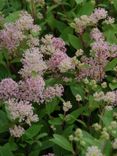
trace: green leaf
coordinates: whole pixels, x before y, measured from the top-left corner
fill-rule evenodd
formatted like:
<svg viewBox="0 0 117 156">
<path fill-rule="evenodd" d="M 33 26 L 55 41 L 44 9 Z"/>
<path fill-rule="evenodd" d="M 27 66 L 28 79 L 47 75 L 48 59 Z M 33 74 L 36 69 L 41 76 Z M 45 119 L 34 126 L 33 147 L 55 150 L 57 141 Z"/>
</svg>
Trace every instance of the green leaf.
<svg viewBox="0 0 117 156">
<path fill-rule="evenodd" d="M 9 144 L 5 144 L 5 145 L 0 147 L 0 156 L 13 156 L 13 154 L 10 148 Z"/>
<path fill-rule="evenodd" d="M 55 110 L 58 103 L 59 103 L 59 99 L 57 98 L 52 99 L 49 103 L 48 101 L 46 104 L 46 111 L 49 116 L 54 110 Z"/>
<path fill-rule="evenodd" d="M 99 145 L 99 141 L 95 138 L 89 133 L 88 132 L 83 130 L 82 133 L 83 131 L 83 141 L 85 141 L 86 145 L 86 146 L 90 146 L 95 144 L 96 145 L 98 146 Z"/>
<path fill-rule="evenodd" d="M 48 78 L 46 81 L 45 79 L 46 87 L 51 86 L 52 86 L 58 83 L 59 85 L 61 82 L 61 80 L 56 78 L 57 79 L 50 77 L 52 78 Z"/>
<path fill-rule="evenodd" d="M 76 3 L 79 4 L 85 1 L 86 0 L 75 0 Z"/>
<path fill-rule="evenodd" d="M 73 32 L 73 29 L 71 27 L 67 27 L 63 30 L 62 31 L 62 32 L 60 36 L 62 39 L 68 43 L 69 43 L 69 35 L 71 34 L 72 36 Z"/>
<path fill-rule="evenodd" d="M 40 131 L 43 126 L 44 125 L 42 125 L 38 123 L 39 124 L 34 124 L 27 130 L 26 131 L 24 135 L 23 136 L 24 139 L 28 138 L 31 139 L 37 135 Z"/>
<path fill-rule="evenodd" d="M 105 70 L 105 71 L 109 71 L 113 70 L 113 69 L 117 64 L 117 58 L 114 58 L 113 60 L 106 65 Z"/>
<path fill-rule="evenodd" d="M 109 87 L 113 90 L 117 88 L 117 83 L 109 83 Z"/>
<path fill-rule="evenodd" d="M 76 110 L 75 110 L 71 113 L 66 116 L 66 122 L 69 124 L 73 124 L 77 119 L 83 112 L 84 111 L 88 108 L 85 107 L 82 107 L 80 108 Z"/>
<path fill-rule="evenodd" d="M 83 98 L 84 94 L 84 90 L 82 86 L 81 85 L 81 84 L 74 83 L 76 84 L 71 84 L 70 87 L 71 90 L 73 95 L 76 96 L 78 94 L 80 94 Z"/>
<path fill-rule="evenodd" d="M 113 0 L 113 4 L 116 10 L 117 10 L 117 0 Z"/>
<path fill-rule="evenodd" d="M 94 98 L 91 94 L 88 98 L 89 104 L 89 108 L 91 112 L 100 107 L 101 103 L 94 100 Z"/>
<path fill-rule="evenodd" d="M 4 113 L 1 109 L 0 112 L 0 133 L 2 133 L 8 130 L 9 126 L 9 121 L 6 114 L 5 115 L 5 111 Z"/>
<path fill-rule="evenodd" d="M 67 26 L 66 24 L 60 21 L 56 20 L 55 21 L 55 25 L 56 27 L 59 31 L 60 32 L 62 33 L 63 31 Z"/>
<path fill-rule="evenodd" d="M 83 47 L 82 46 L 80 39 L 74 35 L 69 34 L 68 36 L 69 38 L 69 42 L 75 49 L 79 49 Z"/>
<path fill-rule="evenodd" d="M 106 156 L 110 156 L 112 153 L 111 154 L 112 150 L 112 144 L 110 140 L 106 141 L 106 144 L 103 151 L 105 155 Z"/>
<path fill-rule="evenodd" d="M 104 32 L 105 38 L 106 36 L 107 41 L 113 44 L 113 43 L 117 44 L 116 31 L 114 30 L 110 27 L 107 31 Z"/>
<path fill-rule="evenodd" d="M 3 9 L 6 3 L 6 0 L 0 0 L 0 11 Z"/>
<path fill-rule="evenodd" d="M 47 22 L 51 29 L 53 30 L 56 26 L 56 21 L 52 13 L 49 13 L 47 17 Z"/>
<path fill-rule="evenodd" d="M 58 118 L 55 118 L 51 120 L 49 120 L 49 123 L 53 125 L 62 125 L 63 121 L 61 118 L 57 117 Z"/>
<path fill-rule="evenodd" d="M 54 134 L 54 138 L 50 140 L 53 142 L 62 148 L 63 148 L 68 151 L 72 151 L 71 152 L 73 151 L 72 146 L 68 140 L 63 136 L 62 135 Z"/>
<path fill-rule="evenodd" d="M 104 115 L 100 118 L 102 119 L 104 125 L 105 125 L 106 128 L 108 128 L 108 127 L 113 120 L 113 110 L 109 110 L 111 111 L 105 111 Z"/>
<path fill-rule="evenodd" d="M 79 9 L 78 16 L 85 15 L 89 15 L 93 12 L 94 6 L 94 4 L 90 1 L 84 3 L 83 4 Z"/>
<path fill-rule="evenodd" d="M 10 14 L 8 14 L 10 15 L 5 18 L 5 22 L 8 23 L 14 22 L 19 18 L 20 12 L 21 11 L 18 11 L 14 12 Z"/>
</svg>

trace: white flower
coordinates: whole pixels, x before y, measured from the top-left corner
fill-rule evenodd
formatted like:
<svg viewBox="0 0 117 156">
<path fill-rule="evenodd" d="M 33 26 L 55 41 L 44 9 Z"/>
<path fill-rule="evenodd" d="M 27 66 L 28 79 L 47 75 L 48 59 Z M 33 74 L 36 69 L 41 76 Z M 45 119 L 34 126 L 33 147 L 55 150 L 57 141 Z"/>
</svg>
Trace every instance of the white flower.
<svg viewBox="0 0 117 156">
<path fill-rule="evenodd" d="M 64 60 L 60 62 L 59 67 L 58 67 L 61 73 L 67 72 L 68 70 L 73 69 L 73 67 L 72 62 L 70 58 L 65 58 L 67 59 L 62 59 Z"/>
<path fill-rule="evenodd" d="M 82 130 L 79 128 L 77 128 L 75 132 L 75 136 L 79 138 L 82 138 L 83 136 Z"/>
<path fill-rule="evenodd" d="M 102 88 L 106 88 L 107 87 L 107 83 L 105 82 L 104 82 L 101 84 Z"/>
<path fill-rule="evenodd" d="M 83 50 L 82 49 L 78 49 L 75 54 L 77 57 L 83 55 Z"/>
<path fill-rule="evenodd" d="M 86 154 L 86 156 L 103 156 L 103 154 L 102 154 L 100 149 L 96 146 L 91 146 L 89 147 L 88 148 Z"/>
<path fill-rule="evenodd" d="M 74 136 L 72 135 L 70 135 L 69 138 L 70 141 L 73 141 L 74 140 Z"/>
<path fill-rule="evenodd" d="M 107 92 L 104 98 L 104 101 L 108 103 L 113 103 L 117 100 L 115 100 L 116 97 L 115 92 Z"/>
<path fill-rule="evenodd" d="M 25 131 L 24 128 L 19 125 L 18 126 L 16 125 L 12 128 L 10 128 L 10 132 L 11 136 L 18 138 L 22 136 L 23 135 Z"/>
<path fill-rule="evenodd" d="M 113 24 L 115 21 L 115 19 L 111 17 L 108 17 L 104 22 L 104 23 L 109 24 Z"/>
<path fill-rule="evenodd" d="M 110 124 L 111 128 L 113 129 L 117 128 L 117 122 L 116 121 L 112 121 Z"/>
<path fill-rule="evenodd" d="M 113 109 L 113 107 L 111 106 L 105 106 L 105 110 L 108 111 L 114 110 Z"/>
<path fill-rule="evenodd" d="M 117 138 L 115 138 L 115 139 L 112 143 L 112 145 L 113 149 L 117 149 Z"/>
<path fill-rule="evenodd" d="M 82 100 L 82 98 L 78 93 L 76 96 L 76 101 L 78 101 L 78 102 Z"/>
<path fill-rule="evenodd" d="M 33 75 L 34 74 L 39 75 L 37 74 L 42 75 L 44 73 L 47 68 L 46 62 L 43 60 L 43 56 L 40 52 L 38 48 L 32 47 L 34 48 L 31 48 L 27 50 L 26 51 L 23 56 L 22 60 L 20 61 L 23 63 L 23 67 L 19 72 L 22 76 L 23 77 L 25 78 Z"/>
<path fill-rule="evenodd" d="M 103 131 L 101 133 L 101 138 L 106 140 L 110 139 L 108 138 L 110 137 L 108 132 L 106 131 L 108 130 L 103 129 Z"/>
<path fill-rule="evenodd" d="M 83 82 L 86 84 L 90 83 L 88 82 L 90 81 L 86 78 L 82 80 L 84 81 Z"/>
<path fill-rule="evenodd" d="M 101 90 L 100 92 L 96 92 L 93 96 L 94 96 L 95 101 L 100 101 L 104 99 L 104 94 Z"/>
<path fill-rule="evenodd" d="M 94 123 L 96 124 L 93 124 L 92 128 L 93 126 L 96 131 L 102 130 L 101 129 L 101 125 L 98 124 L 98 123 Z"/>
<path fill-rule="evenodd" d="M 63 108 L 64 112 L 66 112 L 70 109 L 72 108 L 71 102 L 69 101 L 63 103 Z"/>
</svg>

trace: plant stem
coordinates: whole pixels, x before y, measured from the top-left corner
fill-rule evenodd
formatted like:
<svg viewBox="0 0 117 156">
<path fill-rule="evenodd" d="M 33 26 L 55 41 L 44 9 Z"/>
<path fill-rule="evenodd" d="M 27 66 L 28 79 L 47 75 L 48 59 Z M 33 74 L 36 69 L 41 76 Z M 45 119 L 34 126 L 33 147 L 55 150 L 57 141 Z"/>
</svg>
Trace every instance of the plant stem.
<svg viewBox="0 0 117 156">
<path fill-rule="evenodd" d="M 31 0 L 31 12 L 32 16 L 34 19 L 35 21 L 36 17 L 36 12 L 35 7 L 34 0 Z"/>
</svg>

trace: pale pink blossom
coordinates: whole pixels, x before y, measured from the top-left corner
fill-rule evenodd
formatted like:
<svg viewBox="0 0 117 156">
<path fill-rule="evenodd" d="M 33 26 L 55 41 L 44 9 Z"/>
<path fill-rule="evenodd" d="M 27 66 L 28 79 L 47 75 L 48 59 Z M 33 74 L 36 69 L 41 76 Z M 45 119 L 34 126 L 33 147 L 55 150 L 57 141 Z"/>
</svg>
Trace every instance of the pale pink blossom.
<svg viewBox="0 0 117 156">
<path fill-rule="evenodd" d="M 58 68 L 58 67 L 60 64 L 64 59 L 68 59 L 69 58 L 67 54 L 61 51 L 57 51 L 57 52 L 53 54 L 51 58 L 49 60 L 48 64 L 50 69 L 54 70 L 54 69 Z"/>
<path fill-rule="evenodd" d="M 0 47 L 4 47 L 8 49 L 9 52 L 11 53 L 19 46 L 21 41 L 23 41 L 23 40 L 25 37 L 22 32 L 23 31 L 19 30 L 15 24 L 7 24 L 3 27 L 5 28 L 0 31 Z"/>
<path fill-rule="evenodd" d="M 18 119 L 19 123 L 22 122 L 24 122 L 30 125 L 31 125 L 32 122 L 37 122 L 38 120 L 38 115 L 36 114 L 34 114 L 33 109 L 34 109 L 31 103 L 27 101 L 24 101 L 20 100 L 20 101 L 13 99 L 8 99 L 10 100 L 6 101 L 7 106 L 6 106 L 8 113 L 9 111 L 10 117 L 13 121 L 14 120 Z"/>
<path fill-rule="evenodd" d="M 17 126 L 16 124 L 14 127 L 10 128 L 10 132 L 11 136 L 18 138 L 19 138 L 23 135 L 25 131 L 24 128 L 19 125 Z"/>
<path fill-rule="evenodd" d="M 28 12 L 24 11 L 23 10 L 20 14 L 20 16 L 18 20 L 16 21 L 16 25 L 18 29 L 23 31 L 26 30 L 30 30 L 33 26 L 34 19 L 32 17 Z"/>
<path fill-rule="evenodd" d="M 98 81 L 102 81 L 105 76 L 105 71 L 104 70 L 105 64 L 100 64 L 99 62 L 92 58 L 90 58 L 84 57 L 86 58 L 82 58 L 82 62 L 86 64 L 86 67 L 83 68 L 79 70 L 78 79 L 80 79 L 84 78 L 89 77 L 93 79 Z"/>
<path fill-rule="evenodd" d="M 106 19 L 106 18 L 108 15 L 107 11 L 103 8 L 96 8 L 92 14 L 91 14 L 89 18 L 90 18 L 90 19 L 93 24 L 97 24 L 99 20 Z"/>
<path fill-rule="evenodd" d="M 50 56 L 56 52 L 56 51 L 60 51 L 65 52 L 66 50 L 65 46 L 65 42 L 60 38 L 56 37 L 53 37 L 53 35 L 44 35 L 46 36 L 42 37 L 41 42 L 41 48 L 40 46 L 41 52 L 45 55 L 50 55 Z"/>
<path fill-rule="evenodd" d="M 43 96 L 43 92 L 45 87 L 45 83 L 43 79 L 44 78 L 37 76 L 39 77 L 34 77 L 28 78 L 23 81 L 23 80 L 19 82 L 19 95 L 18 95 L 20 99 L 27 100 L 27 101 L 40 102 L 40 101 Z"/>
<path fill-rule="evenodd" d="M 34 47 L 31 48 L 27 50 L 26 51 L 23 56 L 22 60 L 21 61 L 23 65 L 23 66 L 20 71 L 19 73 L 25 78 L 28 77 L 35 75 L 42 75 L 45 71 L 47 68 L 46 62 L 43 60 L 43 56 L 40 52 L 38 48 Z"/>
<path fill-rule="evenodd" d="M 64 89 L 62 85 L 58 84 L 56 84 L 56 85 L 52 87 L 51 85 L 51 87 L 47 87 L 44 92 L 43 95 L 46 102 L 47 99 L 47 101 L 57 96 L 59 97 L 63 95 Z"/>
<path fill-rule="evenodd" d="M 92 39 L 96 41 L 103 40 L 104 40 L 104 36 L 102 32 L 99 32 L 101 31 L 97 28 L 93 28 L 90 34 Z"/>
<path fill-rule="evenodd" d="M 0 99 L 5 100 L 9 98 L 12 98 L 17 96 L 18 92 L 18 85 L 13 79 L 9 78 L 7 78 L 3 79 L 0 83 Z"/>
</svg>

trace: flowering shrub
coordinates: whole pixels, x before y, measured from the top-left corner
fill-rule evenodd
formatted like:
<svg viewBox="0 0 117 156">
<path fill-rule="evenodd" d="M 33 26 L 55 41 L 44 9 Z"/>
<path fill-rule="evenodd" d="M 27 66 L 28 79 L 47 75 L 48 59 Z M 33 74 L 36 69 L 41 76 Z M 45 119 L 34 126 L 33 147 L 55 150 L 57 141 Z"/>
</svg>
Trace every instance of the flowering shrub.
<svg viewBox="0 0 117 156">
<path fill-rule="evenodd" d="M 1 0 L 0 9 L 1 13 L 0 18 L 0 139 L 0 155 L 3 156 L 117 156 L 117 73 L 117 29 L 116 18 L 117 4 L 116 0 L 101 1 L 97 0 L 30 0 Z"/>
</svg>

